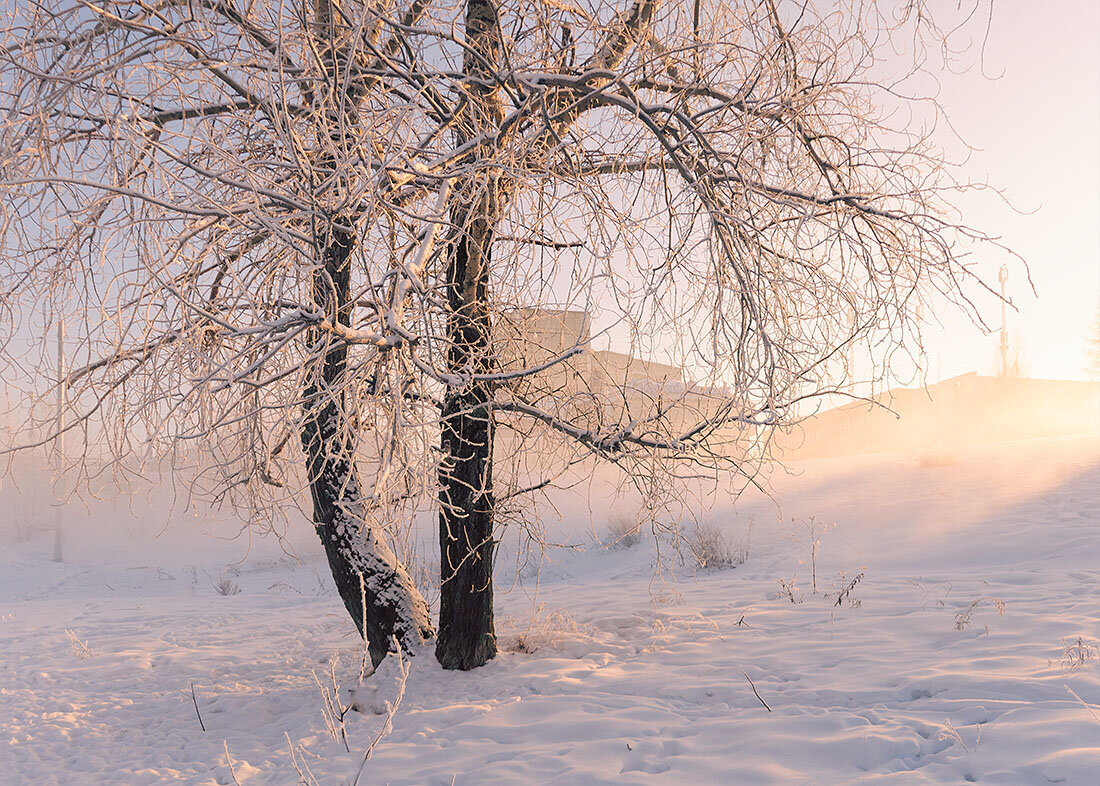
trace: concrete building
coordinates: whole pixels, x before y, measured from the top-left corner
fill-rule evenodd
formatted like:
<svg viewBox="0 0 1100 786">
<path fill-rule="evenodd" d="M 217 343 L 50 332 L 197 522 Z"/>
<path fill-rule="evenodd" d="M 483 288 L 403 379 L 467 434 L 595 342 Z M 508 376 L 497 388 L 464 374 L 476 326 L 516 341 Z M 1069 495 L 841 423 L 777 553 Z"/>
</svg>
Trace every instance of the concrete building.
<svg viewBox="0 0 1100 786">
<path fill-rule="evenodd" d="M 682 368 L 634 357 L 627 354 L 605 350 L 596 350 L 589 353 L 589 367 L 592 372 L 591 384 L 593 391 L 598 394 L 609 388 L 623 389 L 633 387 L 643 391 L 651 391 L 656 392 L 670 383 L 682 383 Z"/>
<path fill-rule="evenodd" d="M 553 364 L 535 374 L 526 374 L 510 383 L 511 387 L 532 403 L 539 403 L 548 398 L 567 398 L 586 387 L 585 379 L 590 375 L 589 348 L 591 321 L 587 312 L 572 310 L 556 310 L 521 307 L 501 312 L 494 326 L 494 347 L 500 373 L 527 371 L 545 364 Z M 552 363 L 556 359 L 575 349 L 581 351 L 561 363 Z"/>
<path fill-rule="evenodd" d="M 715 414 L 725 399 L 725 392 L 686 381 L 681 367 L 609 350 L 594 350 L 589 347 L 591 336 L 591 319 L 585 311 L 543 309 L 520 307 L 500 314 L 496 324 L 495 344 L 500 371 L 530 369 L 551 361 L 576 348 L 582 351 L 564 361 L 539 372 L 519 378 L 512 384 L 513 389 L 527 401 L 547 406 L 572 421 L 603 427 L 633 419 L 643 420 L 651 418 L 659 411 L 663 414 L 653 425 L 669 434 L 694 426 L 700 419 Z"/>
</svg>

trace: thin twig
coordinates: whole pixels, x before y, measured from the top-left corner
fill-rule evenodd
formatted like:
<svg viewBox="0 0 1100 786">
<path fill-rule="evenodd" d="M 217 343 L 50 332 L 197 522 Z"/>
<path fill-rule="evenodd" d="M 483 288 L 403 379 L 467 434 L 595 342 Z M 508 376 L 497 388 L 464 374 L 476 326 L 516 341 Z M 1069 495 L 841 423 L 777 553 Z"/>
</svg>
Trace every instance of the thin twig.
<svg viewBox="0 0 1100 786">
<path fill-rule="evenodd" d="M 743 673 L 750 685 L 755 696 L 768 711 L 772 713 L 772 709 L 761 696 L 757 690 L 753 682 L 747 673 L 743 671 Z"/>
<path fill-rule="evenodd" d="M 228 749 L 227 741 L 223 739 L 223 744 L 227 763 L 234 783 L 238 786 L 242 786 L 236 775 L 231 758 L 230 757 Z"/>
<path fill-rule="evenodd" d="M 207 731 L 202 719 L 199 710 L 195 693 L 194 686 L 193 682 L 190 683 L 191 693 L 192 697 L 198 719 L 203 732 Z"/>
<path fill-rule="evenodd" d="M 288 743 L 292 764 L 300 778 L 299 783 L 305 786 L 320 786 L 319 782 L 309 769 L 308 765 L 303 758 L 300 763 L 298 757 L 295 751 L 295 746 L 288 733 L 284 732 L 286 738 Z"/>
<path fill-rule="evenodd" d="M 1064 685 L 1065 690 L 1084 706 L 1097 722 L 1100 723 L 1100 715 L 1071 688 L 1067 685 Z"/>
<path fill-rule="evenodd" d="M 365 752 L 355 779 L 352 786 L 358 786 L 365 764 L 372 754 L 374 749 L 384 736 L 392 730 L 392 721 L 400 705 L 405 692 L 410 666 L 404 658 L 401 646 L 396 637 L 392 637 L 395 645 L 398 661 L 399 679 L 398 688 L 394 700 L 390 706 L 382 728 L 367 748 Z"/>
</svg>

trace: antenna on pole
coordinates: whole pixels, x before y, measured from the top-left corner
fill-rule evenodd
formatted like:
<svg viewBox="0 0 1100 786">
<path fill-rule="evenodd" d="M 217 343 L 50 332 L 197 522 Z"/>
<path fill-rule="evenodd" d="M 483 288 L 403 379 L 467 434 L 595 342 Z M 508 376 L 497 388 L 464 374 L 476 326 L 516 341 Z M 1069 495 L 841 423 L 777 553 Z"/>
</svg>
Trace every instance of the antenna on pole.
<svg viewBox="0 0 1100 786">
<path fill-rule="evenodd" d="M 63 562 L 63 531 L 64 519 L 63 515 L 64 495 L 63 473 L 64 469 L 64 411 L 66 395 L 65 362 L 64 344 L 65 338 L 65 325 L 63 319 L 59 318 L 57 329 L 57 391 L 56 434 L 54 452 L 56 473 L 55 480 L 55 493 L 57 498 L 55 502 L 53 562 Z"/>
<path fill-rule="evenodd" d="M 1000 376 L 1009 377 L 1009 351 L 1007 331 L 1007 314 L 1006 310 L 1007 300 L 1006 292 L 1008 279 L 1008 270 L 1007 265 L 1001 265 L 998 274 L 998 280 L 1000 285 L 1001 305 L 1001 321 L 999 349 L 1000 353 Z"/>
<path fill-rule="evenodd" d="M 852 337 L 855 327 L 856 318 L 855 307 L 850 305 L 848 311 L 847 317 L 848 333 L 848 343 L 843 356 L 846 388 L 849 392 L 854 391 L 855 385 L 855 365 L 854 361 L 855 347 Z"/>
</svg>

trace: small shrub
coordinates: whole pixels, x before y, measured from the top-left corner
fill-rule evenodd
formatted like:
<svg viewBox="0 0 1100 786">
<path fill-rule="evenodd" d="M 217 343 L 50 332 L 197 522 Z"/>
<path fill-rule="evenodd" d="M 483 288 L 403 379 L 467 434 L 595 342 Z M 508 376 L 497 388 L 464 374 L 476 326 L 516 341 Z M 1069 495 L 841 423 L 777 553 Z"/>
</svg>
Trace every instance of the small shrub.
<svg viewBox="0 0 1100 786">
<path fill-rule="evenodd" d="M 526 624 L 520 618 L 508 617 L 502 618 L 498 627 L 500 631 L 499 640 L 501 649 L 508 652 L 531 654 L 544 647 L 557 648 L 564 640 L 581 636 L 589 636 L 593 633 L 587 626 L 578 623 L 573 615 L 559 609 L 554 609 L 547 612 L 545 604 L 540 604 Z"/>
<path fill-rule="evenodd" d="M 993 605 L 997 611 L 1000 617 L 1004 617 L 1006 612 L 1006 605 L 1003 600 L 997 597 L 986 597 L 982 596 L 972 601 L 967 608 L 955 614 L 955 629 L 961 631 L 966 629 L 971 623 L 971 618 L 974 613 L 983 602 L 987 602 Z"/>
<path fill-rule="evenodd" d="M 82 640 L 76 635 L 72 629 L 65 628 L 65 631 L 71 643 L 74 653 L 78 658 L 83 659 L 92 657 L 94 653 L 86 640 Z"/>
<path fill-rule="evenodd" d="M 752 531 L 755 524 L 755 518 L 749 516 L 744 536 L 734 549 L 734 559 L 737 564 L 741 565 L 748 561 L 751 542 Z"/>
<path fill-rule="evenodd" d="M 788 599 L 793 604 L 797 604 L 802 603 L 804 599 L 804 595 L 797 586 L 795 576 L 788 580 L 783 579 L 779 579 L 780 591 L 780 596 Z"/>
<path fill-rule="evenodd" d="M 697 523 L 694 528 L 684 539 L 691 553 L 698 568 L 704 570 L 720 570 L 730 568 L 737 562 L 735 549 L 723 531 L 713 522 Z"/>
<path fill-rule="evenodd" d="M 1085 667 L 1097 659 L 1100 652 L 1100 645 L 1097 641 L 1078 636 L 1074 638 L 1062 639 L 1062 645 L 1063 651 L 1060 660 L 1060 667 L 1063 672 L 1075 671 Z"/>
<path fill-rule="evenodd" d="M 633 548 L 640 544 L 642 539 L 641 524 L 632 517 L 622 514 L 611 517 L 606 525 L 602 545 L 609 549 L 628 549 Z"/>
<path fill-rule="evenodd" d="M 846 580 L 846 576 L 842 570 L 839 575 L 840 585 L 836 595 L 834 606 L 842 606 L 846 600 L 852 608 L 857 608 L 861 606 L 861 600 L 852 597 L 852 593 L 856 587 L 864 578 L 865 572 L 862 570 L 850 580 Z"/>
<path fill-rule="evenodd" d="M 794 536 L 797 541 L 809 549 L 809 563 L 811 570 L 811 589 L 813 595 L 817 595 L 818 590 L 817 583 L 817 569 L 821 543 L 823 536 L 837 527 L 836 523 L 827 523 L 818 521 L 816 517 L 812 516 L 807 520 L 800 521 L 806 533 L 805 539 L 798 535 Z M 796 520 L 792 519 L 792 523 Z"/>
<path fill-rule="evenodd" d="M 240 586 L 228 576 L 224 575 L 217 580 L 212 582 L 212 585 L 218 594 L 222 596 L 230 596 L 240 594 L 241 590 Z"/>
</svg>

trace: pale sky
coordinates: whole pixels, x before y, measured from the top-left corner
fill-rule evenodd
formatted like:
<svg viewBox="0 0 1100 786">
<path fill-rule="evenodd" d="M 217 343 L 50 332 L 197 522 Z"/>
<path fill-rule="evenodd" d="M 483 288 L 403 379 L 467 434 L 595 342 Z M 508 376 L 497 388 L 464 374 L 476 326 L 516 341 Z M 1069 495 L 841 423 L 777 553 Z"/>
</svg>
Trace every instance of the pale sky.
<svg viewBox="0 0 1100 786">
<path fill-rule="evenodd" d="M 1017 214 L 988 197 L 971 197 L 962 202 L 968 223 L 998 236 L 1027 260 L 1038 296 L 1031 295 L 1019 265 L 1010 271 L 1009 291 L 1020 311 L 1008 314 L 1009 336 L 1021 342 L 1026 376 L 1054 378 L 1085 378 L 1087 340 L 1100 311 L 1100 2 L 1096 0 L 996 0 L 984 61 L 985 77 L 976 69 L 962 76 L 943 75 L 940 99 L 958 133 L 978 150 L 964 166 L 969 178 L 999 187 L 1023 214 Z M 930 381 L 971 370 L 993 372 L 998 336 L 982 336 L 962 321 L 952 319 L 941 331 L 930 331 L 928 377 Z M 987 309 L 993 327 L 999 327 L 1000 309 Z M 999 259 L 992 263 L 991 279 L 995 284 Z"/>
<path fill-rule="evenodd" d="M 994 237 L 1026 261 L 1035 292 L 1027 282 L 1028 269 L 992 246 L 977 249 L 976 262 L 983 279 L 996 288 L 1001 264 L 1009 263 L 1008 293 L 1018 311 L 1006 310 L 1010 343 L 1020 349 L 1023 375 L 1036 378 L 1087 379 L 1087 344 L 1100 313 L 1100 0 L 993 0 L 993 12 L 983 49 L 989 5 L 979 0 L 977 12 L 951 40 L 960 55 L 953 72 L 930 62 L 925 65 L 935 78 L 919 77 L 902 92 L 923 96 L 935 93 L 951 124 L 939 124 L 932 140 L 947 150 L 953 160 L 966 162 L 954 173 L 959 180 L 986 184 L 1004 194 L 970 192 L 954 198 L 964 224 Z M 968 286 L 991 332 L 987 334 L 954 308 L 931 306 L 926 315 L 943 321 L 925 328 L 923 374 L 916 374 L 903 358 L 896 356 L 897 383 L 909 386 L 970 372 L 996 373 L 1001 317 L 1000 302 Z M 971 10 L 973 4 L 934 0 L 929 5 L 941 28 L 950 28 Z M 609 345 L 624 351 L 629 342 L 623 332 L 610 331 Z M 910 66 L 903 52 L 896 61 L 883 60 L 883 71 Z M 866 360 L 856 359 L 857 376 L 867 376 Z"/>
</svg>

